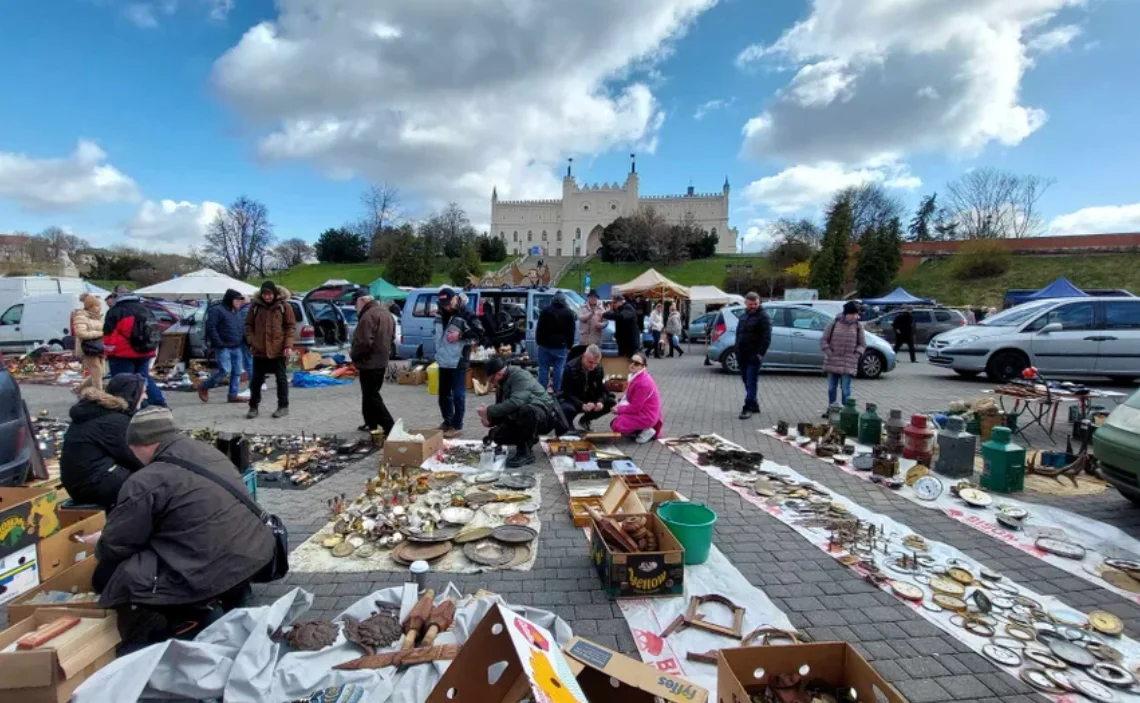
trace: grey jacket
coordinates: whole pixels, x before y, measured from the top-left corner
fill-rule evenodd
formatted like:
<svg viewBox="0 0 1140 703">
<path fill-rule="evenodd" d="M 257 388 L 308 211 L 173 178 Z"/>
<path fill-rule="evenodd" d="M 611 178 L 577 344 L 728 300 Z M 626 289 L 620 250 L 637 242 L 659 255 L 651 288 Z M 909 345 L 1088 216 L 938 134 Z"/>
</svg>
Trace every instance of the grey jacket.
<svg viewBox="0 0 1140 703">
<path fill-rule="evenodd" d="M 246 581 L 270 561 L 275 545 L 269 529 L 253 512 L 221 486 L 178 465 L 163 461 L 167 457 L 179 458 L 205 468 L 244 492 L 246 488 L 230 459 L 212 447 L 189 437 L 179 436 L 160 443 L 153 462 L 131 475 L 124 484 L 94 552 L 99 561 L 117 565 L 98 601 L 103 608 L 130 603 L 153 605 L 185 605 L 207 601 Z"/>
<path fill-rule="evenodd" d="M 516 367 L 509 367 L 496 392 L 496 403 L 488 408 L 487 417 L 493 424 L 498 423 L 525 405 L 537 405 L 551 410 L 555 400 L 529 371 Z"/>
<path fill-rule="evenodd" d="M 466 368 L 469 362 L 471 345 L 482 338 L 484 328 L 476 316 L 462 306 L 445 318 L 443 311 L 438 312 L 433 325 L 433 336 L 435 343 L 435 360 L 439 367 L 446 369 Z M 451 329 L 456 329 L 460 333 L 457 341 L 453 343 L 447 340 L 447 332 Z"/>
</svg>

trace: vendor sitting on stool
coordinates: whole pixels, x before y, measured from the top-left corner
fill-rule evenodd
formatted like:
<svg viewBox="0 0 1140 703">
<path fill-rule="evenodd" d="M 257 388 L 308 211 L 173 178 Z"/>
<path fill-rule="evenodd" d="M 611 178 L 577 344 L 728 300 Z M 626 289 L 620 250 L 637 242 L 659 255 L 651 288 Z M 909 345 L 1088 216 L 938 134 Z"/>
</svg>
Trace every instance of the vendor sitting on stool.
<svg viewBox="0 0 1140 703">
<path fill-rule="evenodd" d="M 243 492 L 247 489 L 231 461 L 214 447 L 179 433 L 169 409 L 152 406 L 136 413 L 127 429 L 127 444 L 143 466 L 126 480 L 94 550 L 98 562 L 91 581 L 101 607 L 115 609 L 121 641 L 119 655 L 172 638 L 191 639 L 227 611 L 240 606 L 250 593 L 250 580 L 274 557 L 275 541 L 270 530 L 255 513 L 220 484 L 185 467 L 193 465 Z"/>
<path fill-rule="evenodd" d="M 481 406 L 477 411 L 483 425 L 491 430 L 483 442 L 516 446 L 516 454 L 507 460 L 507 467 L 516 468 L 532 464 L 535 459 L 533 448 L 540 435 L 552 432 L 562 435 L 569 427 L 556 401 L 528 370 L 514 366 L 507 366 L 502 358 L 496 356 L 486 361 L 485 370 L 488 380 L 496 388 L 496 404 L 489 406 Z"/>
<path fill-rule="evenodd" d="M 564 371 L 559 398 L 559 403 L 568 423 L 572 425 L 575 417 L 580 413 L 579 428 L 584 432 L 591 432 L 591 422 L 609 413 L 616 404 L 615 396 L 606 390 L 604 372 L 601 365 L 602 353 L 596 345 L 590 344 L 582 354 L 567 363 Z"/>
<path fill-rule="evenodd" d="M 638 444 L 644 444 L 659 436 L 663 421 L 661 398 L 657 386 L 647 370 L 647 359 L 644 353 L 639 352 L 632 355 L 629 365 L 629 383 L 623 398 L 615 407 L 614 412 L 616 416 L 610 425 L 613 431 L 633 438 Z"/>
</svg>

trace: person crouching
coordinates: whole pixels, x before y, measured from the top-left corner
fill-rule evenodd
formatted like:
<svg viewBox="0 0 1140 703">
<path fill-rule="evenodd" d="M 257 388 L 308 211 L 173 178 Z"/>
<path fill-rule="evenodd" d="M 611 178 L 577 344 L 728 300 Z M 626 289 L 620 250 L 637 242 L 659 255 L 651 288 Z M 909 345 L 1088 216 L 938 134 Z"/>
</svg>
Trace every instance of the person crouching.
<svg viewBox="0 0 1140 703">
<path fill-rule="evenodd" d="M 656 384 L 648 372 L 646 355 L 640 352 L 633 354 L 629 363 L 629 382 L 624 397 L 614 408 L 615 418 L 611 423 L 612 430 L 633 439 L 639 444 L 644 444 L 659 436 L 663 423 L 662 404 L 660 394 Z"/>
<path fill-rule="evenodd" d="M 552 432 L 561 434 L 570 428 L 553 396 L 549 395 L 534 376 L 523 368 L 506 365 L 501 357 L 493 357 L 486 362 L 485 369 L 489 382 L 496 387 L 496 404 L 489 406 L 481 406 L 477 411 L 483 425 L 491 430 L 483 442 L 516 446 L 516 453 L 507 460 L 507 467 L 516 468 L 532 464 L 535 460 L 533 449 L 540 435 Z"/>
<path fill-rule="evenodd" d="M 584 432 L 592 432 L 591 422 L 609 413 L 617 403 L 614 395 L 606 390 L 604 371 L 601 364 L 602 354 L 598 346 L 590 344 L 580 356 L 568 362 L 565 368 L 561 384 L 561 392 L 558 399 L 568 424 L 572 425 L 575 417 L 581 414 L 578 427 Z"/>
</svg>

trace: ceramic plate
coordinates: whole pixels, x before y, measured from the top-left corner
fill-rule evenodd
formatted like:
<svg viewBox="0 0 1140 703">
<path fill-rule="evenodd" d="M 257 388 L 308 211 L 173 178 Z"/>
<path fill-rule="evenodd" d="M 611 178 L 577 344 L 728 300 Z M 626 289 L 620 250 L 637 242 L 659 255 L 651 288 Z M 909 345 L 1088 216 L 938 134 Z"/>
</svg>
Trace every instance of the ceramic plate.
<svg viewBox="0 0 1140 703">
<path fill-rule="evenodd" d="M 471 522 L 474 518 L 475 514 L 474 510 L 464 507 L 449 507 L 441 511 L 441 518 L 446 522 L 455 525 L 465 525 Z"/>
</svg>

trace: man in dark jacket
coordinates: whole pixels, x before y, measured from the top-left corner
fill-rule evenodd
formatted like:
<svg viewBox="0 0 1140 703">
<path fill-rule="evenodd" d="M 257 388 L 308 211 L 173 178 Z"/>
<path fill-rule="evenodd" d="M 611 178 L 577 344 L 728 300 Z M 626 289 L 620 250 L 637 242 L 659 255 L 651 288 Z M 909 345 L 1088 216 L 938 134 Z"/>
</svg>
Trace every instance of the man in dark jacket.
<svg viewBox="0 0 1140 703">
<path fill-rule="evenodd" d="M 224 378 L 229 377 L 229 390 L 226 402 L 241 403 L 239 395 L 243 363 L 241 346 L 244 338 L 244 327 L 240 311 L 245 302 L 241 293 L 230 288 L 225 294 L 221 303 L 211 306 L 208 311 L 205 327 L 206 339 L 213 351 L 218 370 L 199 386 L 198 394 L 201 402 L 209 402 L 209 389 L 218 385 Z"/>
<path fill-rule="evenodd" d="M 620 357 L 630 357 L 639 350 L 641 331 L 638 320 L 638 314 L 634 307 L 619 294 L 615 294 L 613 298 L 612 309 L 603 314 L 606 319 L 615 321 L 615 331 L 614 335 Z"/>
<path fill-rule="evenodd" d="M 583 414 L 578 425 L 583 432 L 591 432 L 591 422 L 609 413 L 616 404 L 615 396 L 605 389 L 604 371 L 601 365 L 602 353 L 596 345 L 590 345 L 580 356 L 567 363 L 563 377 L 559 402 L 568 424 L 572 424 L 575 417 L 580 413 Z"/>
<path fill-rule="evenodd" d="M 916 363 L 915 344 L 915 326 L 914 317 L 909 306 L 907 306 L 893 318 L 892 326 L 895 337 L 894 350 L 897 353 L 904 344 L 908 347 L 911 362 Z"/>
<path fill-rule="evenodd" d="M 148 408 L 137 413 L 127 428 L 127 443 L 144 467 L 131 475 L 120 491 L 118 504 L 110 514 L 94 551 L 98 562 L 92 581 L 102 607 L 116 609 L 124 651 L 175 637 L 191 638 L 229 609 L 240 606 L 249 593 L 251 578 L 269 563 L 274 553 L 274 537 L 258 516 L 220 484 L 185 467 L 185 463 L 196 466 L 238 490 L 246 491 L 243 481 L 228 458 L 214 447 L 179 433 L 168 409 Z"/>
<path fill-rule="evenodd" d="M 380 426 L 387 436 L 395 422 L 380 395 L 390 357 L 395 331 L 395 319 L 386 307 L 367 294 L 356 298 L 355 305 L 358 315 L 358 321 L 353 336 L 350 356 L 358 371 L 362 397 L 362 412 L 364 423 L 357 429 L 370 432 Z"/>
<path fill-rule="evenodd" d="M 80 401 L 70 408 L 71 423 L 65 434 L 60 459 L 60 479 L 70 498 L 76 503 L 97 505 L 109 512 L 115 506 L 120 489 L 131 473 L 141 468 L 141 464 L 127 446 L 126 433 L 131 417 L 140 406 L 145 396 L 146 383 L 144 378 L 135 374 L 121 374 L 111 378 L 104 390 L 86 386 L 79 394 Z"/>
<path fill-rule="evenodd" d="M 455 290 L 445 286 L 438 293 L 438 310 L 433 329 L 433 337 L 435 344 L 435 361 L 438 367 L 438 402 L 443 422 L 440 427 L 444 432 L 444 437 L 451 439 L 461 436 L 465 412 L 466 382 L 472 344 L 477 344 L 484 336 L 483 326 L 477 315 L 464 304 Z"/>
<path fill-rule="evenodd" d="M 262 285 L 257 298 L 246 317 L 244 329 L 245 338 L 249 344 L 253 358 L 253 370 L 250 377 L 250 399 L 247 420 L 258 417 L 263 384 L 267 375 L 273 373 L 275 378 L 278 407 L 271 417 L 276 418 L 287 416 L 289 411 L 288 380 L 286 369 L 288 357 L 292 351 L 296 324 L 294 312 L 288 300 L 279 295 L 276 285 L 267 279 Z"/>
<path fill-rule="evenodd" d="M 755 413 L 760 413 L 757 389 L 762 360 L 770 345 L 772 328 L 771 321 L 766 311 L 762 308 L 758 294 L 750 291 L 745 297 L 745 313 L 739 320 L 736 330 L 736 353 L 746 393 L 744 404 L 739 419 L 748 419 Z"/>
<path fill-rule="evenodd" d="M 561 391 L 563 371 L 570 348 L 574 345 L 576 328 L 576 316 L 568 307 L 563 293 L 559 292 L 553 296 L 550 304 L 539 315 L 535 336 L 538 355 L 538 380 L 541 387 L 548 388 L 548 382 L 552 382 L 555 395 Z"/>
<path fill-rule="evenodd" d="M 155 318 L 139 296 L 133 295 L 123 286 L 118 286 L 115 291 L 114 300 L 104 319 L 104 348 L 107 360 L 109 374 L 137 374 L 145 378 L 147 383 L 147 401 L 149 405 L 166 406 L 164 394 L 151 377 L 150 368 L 157 351 L 158 345 L 154 338 L 161 335 Z"/>
<path fill-rule="evenodd" d="M 516 366 L 507 366 L 501 357 L 496 356 L 488 360 L 485 367 L 488 380 L 496 389 L 496 404 L 489 406 L 481 406 L 477 411 L 484 427 L 492 429 L 483 442 L 494 442 L 501 445 L 515 445 L 516 453 L 507 462 L 508 468 L 517 468 L 531 464 L 535 461 L 533 447 L 539 436 L 553 431 L 559 434 L 567 430 L 568 426 L 554 398 L 543 388 L 529 371 Z"/>
</svg>

